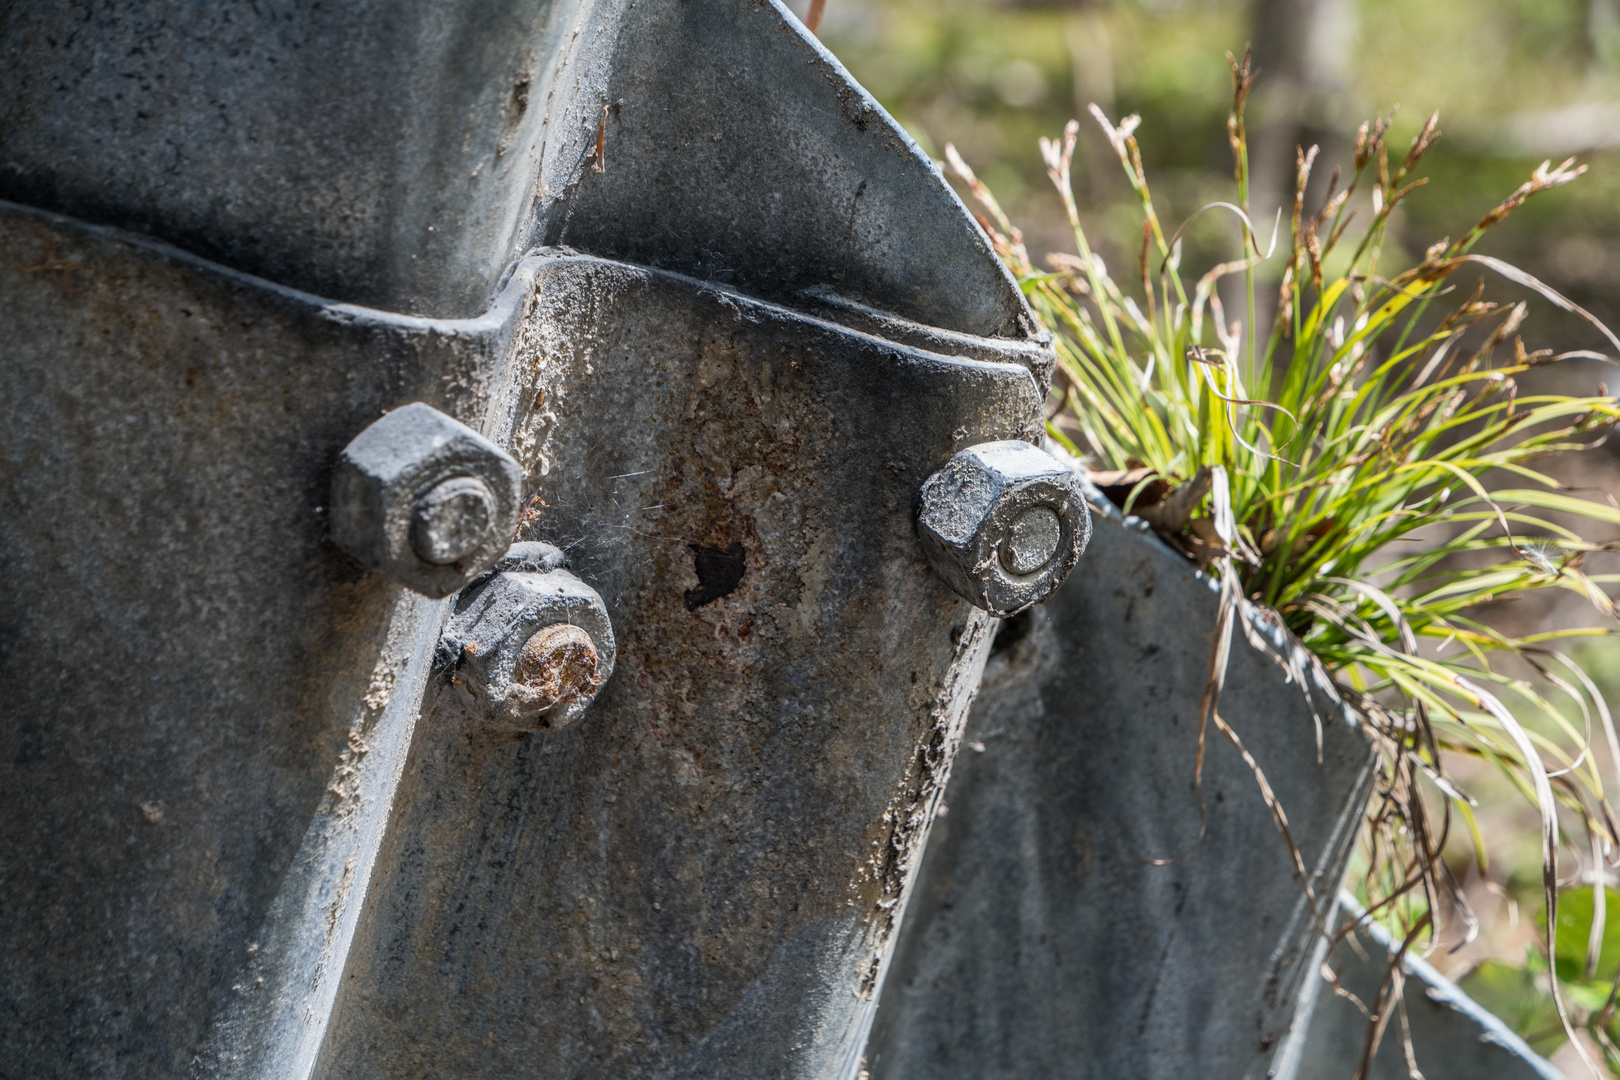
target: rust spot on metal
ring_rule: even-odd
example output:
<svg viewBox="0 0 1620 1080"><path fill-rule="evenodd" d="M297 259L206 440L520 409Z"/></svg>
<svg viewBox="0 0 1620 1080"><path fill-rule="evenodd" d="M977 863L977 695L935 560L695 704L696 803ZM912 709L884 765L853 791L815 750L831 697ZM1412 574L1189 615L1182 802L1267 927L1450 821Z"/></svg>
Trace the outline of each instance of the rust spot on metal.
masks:
<svg viewBox="0 0 1620 1080"><path fill-rule="evenodd" d="M557 624L542 629L530 638L516 664L508 696L519 700L530 707L543 711L580 696L595 693L603 683L598 668L599 658L591 637L583 628L569 624Z"/></svg>
<svg viewBox="0 0 1620 1080"><path fill-rule="evenodd" d="M685 606L691 611L730 594L738 587L746 570L745 549L739 541L724 549L707 545L693 544L688 546L693 553L695 570L699 581L698 588L684 591Z"/></svg>

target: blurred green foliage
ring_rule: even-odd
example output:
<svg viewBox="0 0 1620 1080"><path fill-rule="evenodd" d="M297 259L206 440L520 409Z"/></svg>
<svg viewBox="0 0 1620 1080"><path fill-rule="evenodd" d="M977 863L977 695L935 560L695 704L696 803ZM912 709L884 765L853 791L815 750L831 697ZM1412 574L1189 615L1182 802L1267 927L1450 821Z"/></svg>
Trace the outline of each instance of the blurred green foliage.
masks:
<svg viewBox="0 0 1620 1080"><path fill-rule="evenodd" d="M1032 253L1067 249L1065 227L1035 147L1038 135L1055 135L1072 115L1085 124L1075 171L1087 230L1111 262L1135 253L1138 227L1107 143L1083 111L1094 100L1114 118L1138 112L1145 162L1169 227L1229 188L1230 157L1223 134L1230 86L1224 53L1241 49L1261 31L1253 4L1234 0L1129 0L1081 5L1041 6L959 0L829 0L822 39L933 157L953 142L1028 234ZM1540 160L1576 155L1594 168L1581 182L1524 209L1493 235L1489 249L1550 282L1612 323L1620 317L1620 152L1600 144L1620 144L1620 5L1611 0L1341 0L1347 16L1330 49L1342 49L1341 86L1311 125L1350 138L1360 121L1399 104L1392 145L1401 145L1437 110L1445 136L1424 163L1434 183L1405 204L1393 238L1413 256L1442 236L1456 237L1523 180ZM1188 237L1190 266L1203 257L1228 257L1236 241L1212 227ZM1266 99L1268 72L1261 71L1251 127L1261 130L1280 103ZM1541 332L1566 340L1579 329L1537 316ZM1322 177L1348 152L1343 143L1323 146ZM1290 154L1272 180L1285 189L1293 168Z"/></svg>
<svg viewBox="0 0 1620 1080"><path fill-rule="evenodd" d="M1605 888L1605 914L1598 962L1591 976L1587 971L1588 950L1596 899L1590 886L1567 889L1560 893L1553 959L1568 1002L1593 1020L1589 1023L1601 1022L1620 964L1620 890ZM1551 996L1547 959L1537 951L1530 950L1520 965L1489 959L1470 971L1458 985L1478 1003L1499 1016L1524 1037L1538 1053L1550 1054L1566 1040ZM1608 1016L1602 1030L1612 1044L1620 1035L1620 1018ZM1613 1070L1616 1058L1601 1039L1595 1039Z"/></svg>

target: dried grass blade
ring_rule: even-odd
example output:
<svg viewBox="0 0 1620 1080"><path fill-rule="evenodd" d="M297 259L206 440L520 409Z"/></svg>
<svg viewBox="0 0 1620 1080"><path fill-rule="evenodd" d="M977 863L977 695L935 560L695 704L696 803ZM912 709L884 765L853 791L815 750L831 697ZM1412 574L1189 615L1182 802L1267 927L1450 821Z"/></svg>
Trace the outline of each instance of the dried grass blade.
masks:
<svg viewBox="0 0 1620 1080"><path fill-rule="evenodd" d="M1495 270L1499 275L1536 292L1556 306L1585 320L1603 333L1616 350L1620 353L1620 338L1602 320L1528 273L1502 260L1490 256L1475 254L1466 254L1456 257L1460 261L1475 262Z"/></svg>

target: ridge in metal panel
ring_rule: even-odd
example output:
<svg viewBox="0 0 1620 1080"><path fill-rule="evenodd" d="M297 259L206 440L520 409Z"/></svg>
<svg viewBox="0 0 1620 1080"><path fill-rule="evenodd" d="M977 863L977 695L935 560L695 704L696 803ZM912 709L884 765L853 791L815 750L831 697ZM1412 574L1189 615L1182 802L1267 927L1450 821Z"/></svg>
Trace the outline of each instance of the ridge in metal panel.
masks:
<svg viewBox="0 0 1620 1080"><path fill-rule="evenodd" d="M346 899L362 892L398 766L408 745L443 609L369 573L329 542L325 510L332 466L344 444L388 407L426 399L476 424L483 413L514 310L459 324L412 319L322 302L131 236L0 203L0 317L9 332L0 381L0 677L6 686L0 735L0 882L7 931L0 941L0 1070L31 1077L188 1076L211 1021L224 1016L277 1080L297 1075L298 1038L318 1038L354 918ZM264 1037L278 1015L295 1036L278 1043Z"/></svg>

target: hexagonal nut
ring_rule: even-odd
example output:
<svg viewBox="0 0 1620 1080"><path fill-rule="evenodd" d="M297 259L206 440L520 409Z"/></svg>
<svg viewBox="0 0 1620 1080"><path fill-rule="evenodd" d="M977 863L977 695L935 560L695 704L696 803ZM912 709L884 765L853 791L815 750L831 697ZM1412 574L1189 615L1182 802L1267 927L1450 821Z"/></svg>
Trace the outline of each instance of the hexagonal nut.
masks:
<svg viewBox="0 0 1620 1080"><path fill-rule="evenodd" d="M420 401L392 411L363 430L342 452L333 476L331 498L331 539L362 563L414 591L435 599L450 595L482 574L505 552L515 526L521 495L521 469L513 458L476 431Z"/></svg>
<svg viewBox="0 0 1620 1080"><path fill-rule="evenodd" d="M519 568L497 571L460 602L445 635L456 666L452 677L472 699L490 729L509 731L556 731L576 721L611 676L616 657L616 640L603 601L596 591L560 565L560 552L556 558L517 560ZM520 543L513 550L550 546ZM552 569L526 569L522 566L552 564Z"/></svg>
<svg viewBox="0 0 1620 1080"><path fill-rule="evenodd" d="M1078 479L1070 467L1026 441L1005 441L978 445L962 451L922 485L917 529L933 568L959 595L998 618L1009 616L1043 601L1059 588L1076 564L1090 538L1091 522Z"/></svg>

